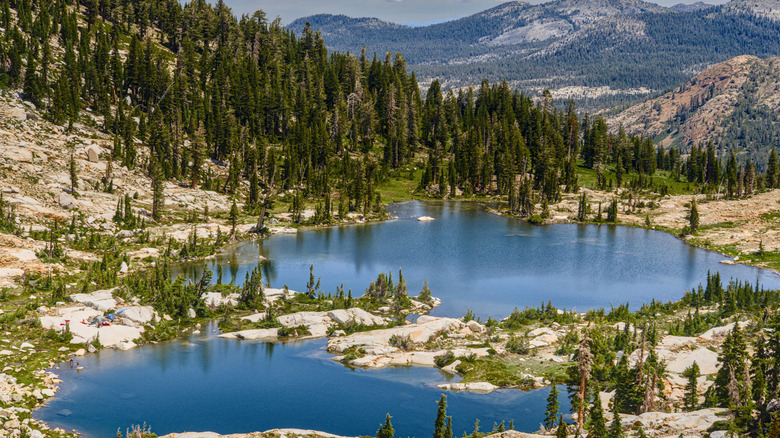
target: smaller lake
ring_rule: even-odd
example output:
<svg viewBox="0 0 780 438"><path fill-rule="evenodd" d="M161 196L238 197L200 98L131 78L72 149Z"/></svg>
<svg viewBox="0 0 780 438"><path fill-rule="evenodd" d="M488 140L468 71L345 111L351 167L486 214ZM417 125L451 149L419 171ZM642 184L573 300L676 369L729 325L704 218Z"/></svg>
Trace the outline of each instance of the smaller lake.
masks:
<svg viewBox="0 0 780 438"><path fill-rule="evenodd" d="M389 212L399 219L380 223L305 230L293 235L276 235L264 240L238 243L214 260L184 264L181 272L195 279L204 268L215 270L217 264L223 264L223 281L242 284L247 271L257 266L260 254L269 259L263 263L266 280L274 287L305 291L312 264L315 276L321 277L322 290L329 294L342 284L359 297L380 272L392 272L395 282L401 268L411 295L417 295L427 278L433 295L443 299L443 304L432 313L439 316L463 316L469 308L484 319L505 317L516 307L536 307L550 300L555 307L580 310L630 303L633 310L654 298L662 301L679 299L685 291L705 282L708 271L720 271L723 281L733 278L774 289L780 288L780 276L771 271L740 265L719 264L726 256L692 246L664 232L614 225L557 224L536 227L524 221L488 213L482 204L470 202L426 202L414 201L389 206ZM417 222L419 216L435 217L433 222Z"/></svg>
<svg viewBox="0 0 780 438"><path fill-rule="evenodd" d="M64 381L62 388L46 407L35 412L35 417L67 430L74 428L89 438L115 436L117 430L146 422L157 435L185 431L213 431L221 433L244 433L282 427L312 429L348 436L373 435L389 412L398 437L426 437L432 433L440 391L435 385L453 377L436 369L428 368L394 367L376 370L350 369L332 361L324 349L326 340L278 344L247 342L215 338L213 323L202 335L185 336L182 340L146 346L126 352L107 350L79 359L86 369L78 372L66 365L56 371ZM482 430L493 428L493 422L514 420L516 430L535 431L542 422L548 389L537 391L502 390L490 394L448 393L448 414L452 416L454 436L473 431L475 419L480 419ZM568 412L569 403L562 387L562 412Z"/></svg>

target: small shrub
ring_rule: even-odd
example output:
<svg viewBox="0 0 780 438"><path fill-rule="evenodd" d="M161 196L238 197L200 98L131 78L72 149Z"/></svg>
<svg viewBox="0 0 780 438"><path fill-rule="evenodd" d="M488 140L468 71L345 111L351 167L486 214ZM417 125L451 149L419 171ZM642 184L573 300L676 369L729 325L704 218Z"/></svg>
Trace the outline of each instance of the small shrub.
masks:
<svg viewBox="0 0 780 438"><path fill-rule="evenodd" d="M434 361L437 367L442 368L449 365L455 361L455 357L453 352L448 350L446 353L435 357Z"/></svg>
<svg viewBox="0 0 780 438"><path fill-rule="evenodd" d="M507 342L505 347L507 351L517 354L523 355L528 354L530 348L528 342L525 338L512 336Z"/></svg>
<svg viewBox="0 0 780 438"><path fill-rule="evenodd" d="M409 336L392 335L389 341L390 345L405 351L410 351L413 347L413 343Z"/></svg>

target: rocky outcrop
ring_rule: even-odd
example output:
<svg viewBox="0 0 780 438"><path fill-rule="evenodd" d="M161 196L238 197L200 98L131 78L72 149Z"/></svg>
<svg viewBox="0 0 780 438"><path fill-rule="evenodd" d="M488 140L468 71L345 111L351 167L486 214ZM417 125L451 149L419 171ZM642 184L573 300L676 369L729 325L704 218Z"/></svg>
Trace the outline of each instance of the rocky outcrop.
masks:
<svg viewBox="0 0 780 438"><path fill-rule="evenodd" d="M326 312L300 312L278 316L277 321L286 328L291 329L303 326L309 331L309 335L302 338L317 338L326 336L331 329L350 324L361 324L368 327L386 325L389 321L385 318L373 315L360 308L351 308L349 309L339 309ZM220 337L247 340L266 340L271 341L276 340L277 328L273 332L266 330L248 330L224 334ZM259 313L241 318L252 322L256 322L265 317L266 313ZM276 291L285 292L278 288Z"/></svg>
<svg viewBox="0 0 780 438"><path fill-rule="evenodd" d="M714 423L728 419L728 410L721 408L711 408L691 412L677 413L649 412L638 416L626 415L620 415L621 423L625 429L638 424L651 436L656 437L678 437L681 433L685 436L703 436ZM607 420L611 420L611 414L607 414Z"/></svg>
<svg viewBox="0 0 780 438"><path fill-rule="evenodd" d="M144 331L144 326L159 319L152 307L138 305L124 308L116 311L114 319L109 321L107 325L92 324L95 318L102 318L106 311L115 310L119 300L112 295L113 290L104 290L86 294L72 294L69 299L83 306L66 305L54 307L53 309L39 308L38 312L43 314L39 318L43 328L52 329L58 332L69 331L73 336L71 344L88 344L97 340L103 347L126 350L136 346L135 340L141 338Z"/></svg>
<svg viewBox="0 0 780 438"><path fill-rule="evenodd" d="M294 328L302 326L306 327L312 337L323 337L327 335L328 328L332 325L332 321L326 312L299 312L291 314L285 315L277 317L277 321L285 327L288 328Z"/></svg>
<svg viewBox="0 0 780 438"><path fill-rule="evenodd" d="M159 320L159 317L151 306L134 306L116 311L121 317L128 320L142 325Z"/></svg>
<svg viewBox="0 0 780 438"><path fill-rule="evenodd" d="M731 323L724 326L716 327L709 330L700 335L699 338L702 340L706 340L710 341L717 340L723 340L734 328L735 323ZM742 321L738 323L740 329L744 329L748 325L748 321Z"/></svg>
<svg viewBox="0 0 780 438"><path fill-rule="evenodd" d="M509 430L507 431L488 435L484 438L543 438L543 435L532 434L520 432L513 430Z"/></svg>
<svg viewBox="0 0 780 438"><path fill-rule="evenodd" d="M350 365L369 368L379 368L387 366L435 366L436 357L451 352L455 357L466 356L484 357L488 355L488 348L460 348L449 350L436 349L426 350L424 344L446 334L452 338L463 337L472 331L459 319L420 316L417 323L389 328L356 333L346 336L329 338L327 350L335 354L342 354L348 351L359 351L360 354L352 357L338 356L335 360L348 362ZM454 365L451 364L449 370L454 373Z"/></svg>
<svg viewBox="0 0 780 438"><path fill-rule="evenodd" d="M347 324L361 324L367 326L383 325L387 323L386 319L372 314L360 308L352 308L350 309L338 309L327 312L327 315L330 319L338 324L346 325Z"/></svg>
<svg viewBox="0 0 780 438"><path fill-rule="evenodd" d="M478 393L490 393L500 388L488 382L469 382L467 383L450 383L437 385L438 388L447 391L464 391Z"/></svg>
<svg viewBox="0 0 780 438"><path fill-rule="evenodd" d="M256 432L245 434L238 434L222 435L212 432L188 432L169 434L160 438L349 438L320 431L296 429L273 429L263 432Z"/></svg>
<svg viewBox="0 0 780 438"><path fill-rule="evenodd" d="M640 134L656 138L656 143L666 148L673 146L686 150L691 145L714 140L717 147L721 134L740 128L741 118L732 116L747 101L751 108L776 108L780 94L778 84L780 80L777 69L780 64L780 58L760 59L754 56L745 55L736 57L711 67L697 75L687 83L659 97L640 103L608 117L607 122L614 129L622 125L628 134ZM776 12L780 17L780 8ZM760 4L764 1L750 3Z"/></svg>
<svg viewBox="0 0 780 438"><path fill-rule="evenodd" d="M71 194L64 192L60 192L55 198L55 200L60 207L67 210L75 209L77 206L75 198Z"/></svg>
<svg viewBox="0 0 780 438"><path fill-rule="evenodd" d="M117 301L113 296L114 289L110 290L103 290L97 291L87 294L75 294L70 296L70 301L81 303L94 308L100 311L105 311L114 309L117 305Z"/></svg>
<svg viewBox="0 0 780 438"><path fill-rule="evenodd" d="M231 294L224 296L220 293L216 292L208 292L201 295L201 297L204 301L206 305L212 308L216 308L222 305L233 306L237 306L239 294Z"/></svg>
<svg viewBox="0 0 780 438"><path fill-rule="evenodd" d="M668 363L666 368L668 372L673 373L681 374L695 362L699 367L702 375L711 375L716 373L720 367L718 363L718 354L710 349L700 347L695 350L678 354L673 360Z"/></svg>
<svg viewBox="0 0 780 438"><path fill-rule="evenodd" d="M247 330L229 333L221 334L218 336L221 338L230 339L245 340L274 341L278 339L278 328L273 328L269 329L263 329Z"/></svg>
<svg viewBox="0 0 780 438"><path fill-rule="evenodd" d="M341 353L350 348L357 347L365 350L367 354L382 354L397 351L397 347L391 346L390 342L391 338L408 338L412 344L420 344L426 342L442 333L462 328L466 325L460 320L451 318L440 318L421 316L417 323L394 327L389 329L375 330L368 332L360 332L345 337L331 338L328 343L328 350L337 353Z"/></svg>

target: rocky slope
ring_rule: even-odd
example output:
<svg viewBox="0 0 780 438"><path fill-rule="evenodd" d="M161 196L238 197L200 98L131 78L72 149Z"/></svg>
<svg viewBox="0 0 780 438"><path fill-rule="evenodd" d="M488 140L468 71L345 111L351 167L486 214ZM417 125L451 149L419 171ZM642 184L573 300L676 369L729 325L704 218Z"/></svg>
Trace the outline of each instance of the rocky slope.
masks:
<svg viewBox="0 0 780 438"><path fill-rule="evenodd" d="M772 139L775 135L771 132L780 129L780 58L761 59L751 56L739 56L705 70L683 85L659 97L638 104L607 118L611 126L623 125L628 133L649 135L655 138L657 143L665 147L674 146L686 148L694 144L706 142L712 139L717 145L730 146L729 141L724 135L731 131L739 130L748 125L742 116L746 113L763 116L759 125ZM768 135L761 135L765 140Z"/></svg>
<svg viewBox="0 0 780 438"><path fill-rule="evenodd" d="M85 227L99 233L112 234L121 239L132 238L136 233L121 229L112 221L119 200L126 195L132 197L133 212L147 222L150 234L169 237L185 242L194 227L183 220L186 213L209 211L209 220L195 225L199 237L215 236L220 228L223 236L230 231L230 225L212 216L227 213L233 202L227 195L168 182L164 183L165 215L159 224L151 219L151 178L139 167L130 170L113 162L110 171L113 190L110 194L104 189L112 139L89 124L75 124L72 131L44 120L41 114L19 98L19 92L2 91L0 95L0 187L6 207L15 213L17 226L23 230L22 237L0 233L0 286L11 286L26 272L63 272L67 269L60 263L46 263L35 255L45 247L45 242L28 238L30 233L49 229L55 220L67 225L74 219L79 227ZM96 260L94 254L73 249L63 241L65 256L75 262ZM128 253L131 260L159 256L158 248L139 248ZM72 152L76 163L77 188L74 194L71 190L70 158ZM225 174L226 168L217 163L207 163L214 175ZM248 230L253 224L247 223L238 227L239 232ZM275 232L295 231L277 225ZM147 148L139 148L143 154Z"/></svg>

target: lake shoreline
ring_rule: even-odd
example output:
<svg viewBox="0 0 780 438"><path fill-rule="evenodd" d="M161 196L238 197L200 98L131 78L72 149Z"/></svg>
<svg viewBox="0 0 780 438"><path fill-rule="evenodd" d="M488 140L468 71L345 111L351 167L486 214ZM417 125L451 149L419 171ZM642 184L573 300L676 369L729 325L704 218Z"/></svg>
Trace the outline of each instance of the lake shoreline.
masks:
<svg viewBox="0 0 780 438"><path fill-rule="evenodd" d="M467 201L470 202L476 202L474 201ZM617 224L620 225L626 225L624 224ZM571 222L574 223L578 223L576 222ZM677 237L676 235L675 237Z"/></svg>

